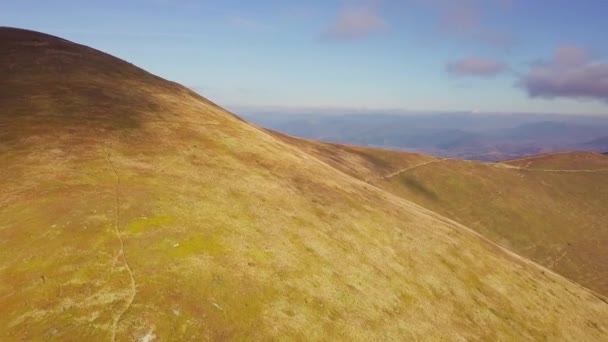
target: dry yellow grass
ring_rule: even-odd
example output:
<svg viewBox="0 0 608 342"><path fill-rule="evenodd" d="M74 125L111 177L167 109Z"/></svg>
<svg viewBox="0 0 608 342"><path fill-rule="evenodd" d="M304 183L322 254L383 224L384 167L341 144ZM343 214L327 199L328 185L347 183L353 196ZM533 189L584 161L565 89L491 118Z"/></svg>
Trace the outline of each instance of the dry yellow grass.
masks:
<svg viewBox="0 0 608 342"><path fill-rule="evenodd" d="M420 155L394 151L380 153L385 156L390 152L394 171L390 172L356 159L360 153L376 155L378 150L360 147L355 154L342 156L341 159L358 161L356 166L338 163L334 166L362 180L366 181L474 229L503 246L535 261L579 283L604 295L608 295L608 251L605 247L608 243L608 156L590 152L556 153L523 158L497 163L485 163L450 159L428 158L413 162L407 161ZM295 144L331 164L334 155L343 155L346 148L335 145L293 138Z"/></svg>
<svg viewBox="0 0 608 342"><path fill-rule="evenodd" d="M0 67L5 77L0 79L0 248L0 340L134 340L146 336L164 340L318 340L497 339L605 340L608 332L608 305L587 291L562 278L503 251L458 224L334 168L309 153L243 121L181 87L153 77L108 56L37 33L0 29L0 49L11 53L0 55ZM101 93L108 97L102 101L88 95ZM62 71L63 64L77 70Z"/></svg>

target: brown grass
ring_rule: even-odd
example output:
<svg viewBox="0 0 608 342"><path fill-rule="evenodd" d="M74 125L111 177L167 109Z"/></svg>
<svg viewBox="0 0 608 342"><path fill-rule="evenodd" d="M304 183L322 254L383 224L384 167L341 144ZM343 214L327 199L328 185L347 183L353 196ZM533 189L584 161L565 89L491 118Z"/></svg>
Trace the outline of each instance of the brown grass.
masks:
<svg viewBox="0 0 608 342"><path fill-rule="evenodd" d="M401 156L391 159L402 163L394 167L399 171L388 173L361 161L356 167L335 165L342 170L472 228L498 243L604 295L608 295L608 250L603 247L608 243L608 209L608 156L590 152L577 152L549 154L512 160L497 164L445 159L413 165L405 160L419 155L390 151ZM297 146L310 145L306 150L329 163L332 155L343 153L344 148L329 144L299 140ZM359 148L370 154L378 153L373 149ZM349 171L358 168L365 169L355 174ZM356 157L342 156L347 159Z"/></svg>

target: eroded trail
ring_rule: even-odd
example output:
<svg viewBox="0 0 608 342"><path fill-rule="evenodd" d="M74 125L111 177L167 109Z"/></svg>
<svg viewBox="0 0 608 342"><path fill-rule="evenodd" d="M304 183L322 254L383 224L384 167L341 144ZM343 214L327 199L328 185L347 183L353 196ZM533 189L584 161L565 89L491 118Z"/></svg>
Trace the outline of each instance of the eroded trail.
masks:
<svg viewBox="0 0 608 342"><path fill-rule="evenodd" d="M493 166L499 168L517 170L533 171L544 172L567 173L592 173L607 172L608 170L604 168L592 169L543 169L517 166L501 163L494 163Z"/></svg>
<svg viewBox="0 0 608 342"><path fill-rule="evenodd" d="M120 244L120 248L118 257L121 258L129 275L130 280L131 294L127 301L126 305L124 307L115 318L112 325L111 336L111 341L115 342L118 324L124 315L129 309L133 302L137 292L135 280L133 273L125 255L124 242L119 230L120 220L120 177L109 156L104 147L102 145L101 149L108 164L115 175L115 224L114 226L116 235Z"/></svg>
<svg viewBox="0 0 608 342"><path fill-rule="evenodd" d="M506 160L498 162L499 163L503 164L507 164L511 162L527 160L537 159L541 157L553 156L556 155L563 155L571 153L572 152L549 152L551 153L546 153L535 155L518 158Z"/></svg>
<svg viewBox="0 0 608 342"><path fill-rule="evenodd" d="M431 164L440 162L446 159L436 159L438 160L434 160L414 165L401 169L375 179L374 179L367 181L368 183L376 181L383 179L388 179L393 177L404 172L420 167Z"/></svg>
<svg viewBox="0 0 608 342"><path fill-rule="evenodd" d="M522 168L514 167L517 169L521 170L534 171L545 172L566 173L591 173L608 172L608 169L571 169L573 170L567 169L562 169L564 170L556 169L542 169L526 168Z"/></svg>
<svg viewBox="0 0 608 342"><path fill-rule="evenodd" d="M569 173L578 173L576 172L588 173L607 172L608 168L582 169L554 169L538 168L530 167L533 160L537 160L544 157L560 155L567 155L573 152L555 152L553 153L548 153L537 155L502 161L494 163L494 167L498 167L512 169L544 172ZM526 160L530 161L524 164L526 165L513 165L509 163L516 162L526 161ZM597 155L597 153L591 152L593 154Z"/></svg>

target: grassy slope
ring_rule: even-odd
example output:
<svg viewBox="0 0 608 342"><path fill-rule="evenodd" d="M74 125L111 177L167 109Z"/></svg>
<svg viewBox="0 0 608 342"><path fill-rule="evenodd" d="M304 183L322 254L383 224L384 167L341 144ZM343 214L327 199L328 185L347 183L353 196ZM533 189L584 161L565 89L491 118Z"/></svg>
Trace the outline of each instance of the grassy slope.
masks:
<svg viewBox="0 0 608 342"><path fill-rule="evenodd" d="M440 160L440 158L422 154L412 153L406 153L390 150L322 142L312 140L297 138L284 134L270 130L265 131L285 142L295 146L308 153L321 159L329 165L359 179L370 182L379 178L379 175L387 175L401 170L405 168Z"/></svg>
<svg viewBox="0 0 608 342"><path fill-rule="evenodd" d="M532 259L587 287L606 295L608 294L608 251L604 248L608 243L608 212L606 205L608 201L608 172L550 172L534 170L501 168L490 165L451 160L431 166L416 168L385 181L382 187L475 229L503 246Z"/></svg>
<svg viewBox="0 0 608 342"><path fill-rule="evenodd" d="M85 55L108 56L37 34L0 29L0 48L11 53L0 55L0 68L8 77L0 79L0 233L0 336L2 340L36 339L57 340L128 340L153 335L164 340L239 339L245 338L336 339L354 340L425 338L539 339L543 338L603 340L608 332L608 305L574 284L498 250L461 227L396 196L366 184L244 122L179 86L154 78L114 59L99 67ZM82 63L87 73L62 72L55 57L67 65ZM85 94L100 92L108 96L99 103ZM39 82L48 82L49 87L38 87Z"/></svg>
<svg viewBox="0 0 608 342"><path fill-rule="evenodd" d="M569 152L567 153L556 153L540 155L536 156L505 161L503 164L529 169L546 170L592 170L596 171L601 170L608 170L608 158L601 154L590 152Z"/></svg>
<svg viewBox="0 0 608 342"><path fill-rule="evenodd" d="M391 169L404 170L398 173L385 170L368 162L360 162L354 166L338 163L332 165L362 180L366 180L401 197L412 201L474 229L496 242L604 295L608 295L608 251L605 247L608 241L608 157L597 153L581 152L550 154L518 159L496 164L447 159L441 160L423 159L416 163L409 162L409 158L419 158L416 154L381 151L360 147L352 156L346 155L341 159L354 159L360 154L372 155L371 161L378 156L390 154ZM341 155L349 148L292 138L298 141L297 145L330 164L334 155Z"/></svg>

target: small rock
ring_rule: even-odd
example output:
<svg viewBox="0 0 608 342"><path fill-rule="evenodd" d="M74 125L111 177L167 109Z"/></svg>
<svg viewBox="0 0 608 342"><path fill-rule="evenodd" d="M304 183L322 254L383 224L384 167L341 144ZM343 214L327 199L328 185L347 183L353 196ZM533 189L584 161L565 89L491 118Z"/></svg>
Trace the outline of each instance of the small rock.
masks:
<svg viewBox="0 0 608 342"><path fill-rule="evenodd" d="M147 334L143 336L138 339L139 342L151 342L155 340L156 339L156 335L153 332L153 330L150 330Z"/></svg>

